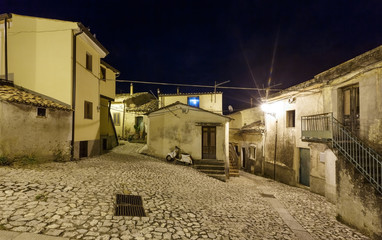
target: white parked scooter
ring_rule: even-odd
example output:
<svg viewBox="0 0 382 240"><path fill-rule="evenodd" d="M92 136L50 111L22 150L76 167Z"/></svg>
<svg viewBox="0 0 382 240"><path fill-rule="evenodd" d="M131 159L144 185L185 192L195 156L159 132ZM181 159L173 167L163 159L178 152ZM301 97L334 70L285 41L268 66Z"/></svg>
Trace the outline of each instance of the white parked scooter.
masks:
<svg viewBox="0 0 382 240"><path fill-rule="evenodd" d="M167 154L166 159L167 161L171 162L175 160L178 160L176 161L186 163L190 165L194 163L193 162L192 159L190 155L185 153L180 153L180 148L176 146L175 147L174 151L171 152Z"/></svg>

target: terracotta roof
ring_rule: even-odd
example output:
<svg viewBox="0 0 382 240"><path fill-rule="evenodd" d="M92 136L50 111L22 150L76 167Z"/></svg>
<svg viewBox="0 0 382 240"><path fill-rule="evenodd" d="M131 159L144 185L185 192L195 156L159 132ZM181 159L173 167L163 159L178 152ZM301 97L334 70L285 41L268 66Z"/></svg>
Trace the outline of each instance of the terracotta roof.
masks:
<svg viewBox="0 0 382 240"><path fill-rule="evenodd" d="M119 74L120 74L120 71L115 68L109 64L105 62L105 61L101 59L101 64L102 64L112 70L114 73Z"/></svg>
<svg viewBox="0 0 382 240"><path fill-rule="evenodd" d="M71 108L62 104L53 101L46 98L41 97L36 94L30 93L24 90L17 88L13 86L5 85L0 85L0 101L4 101L12 103L16 103L37 106L35 107L40 107L58 109L62 110L71 111Z"/></svg>
<svg viewBox="0 0 382 240"><path fill-rule="evenodd" d="M135 93L131 95L129 94L131 93L116 94L115 99L114 103L115 102L122 102L128 99L136 98L137 97L141 95L145 95L149 94L151 95L150 93L146 92L137 92L139 93Z"/></svg>
<svg viewBox="0 0 382 240"><path fill-rule="evenodd" d="M127 111L132 112L150 112L154 111L158 109L158 101L156 100L151 100L151 101L142 105L130 108L127 108Z"/></svg>
<svg viewBox="0 0 382 240"><path fill-rule="evenodd" d="M253 122L249 124L243 126L240 130L240 132L244 133L245 132L260 132L264 130L265 128L265 127L264 123L260 120L259 121Z"/></svg>

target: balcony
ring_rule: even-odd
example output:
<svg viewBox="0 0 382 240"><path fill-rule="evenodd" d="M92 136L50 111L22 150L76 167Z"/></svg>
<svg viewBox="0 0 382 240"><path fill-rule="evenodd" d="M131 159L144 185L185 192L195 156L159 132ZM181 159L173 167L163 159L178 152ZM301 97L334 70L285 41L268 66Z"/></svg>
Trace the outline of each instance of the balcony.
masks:
<svg viewBox="0 0 382 240"><path fill-rule="evenodd" d="M321 114L306 116L302 116L301 119L301 131L302 141L311 142L313 142L326 143L331 141L333 137L332 120L332 113L323 113L325 114Z"/></svg>

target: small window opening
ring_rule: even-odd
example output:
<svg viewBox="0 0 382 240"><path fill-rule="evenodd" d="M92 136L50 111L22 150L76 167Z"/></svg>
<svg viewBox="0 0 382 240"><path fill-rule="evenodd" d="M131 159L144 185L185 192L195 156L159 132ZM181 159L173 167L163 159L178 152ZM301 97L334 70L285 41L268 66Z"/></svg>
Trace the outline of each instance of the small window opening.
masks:
<svg viewBox="0 0 382 240"><path fill-rule="evenodd" d="M195 107L199 107L199 97L188 97L188 105Z"/></svg>
<svg viewBox="0 0 382 240"><path fill-rule="evenodd" d="M287 111L286 114L286 127L295 127L295 110L289 110L291 111Z"/></svg>
<svg viewBox="0 0 382 240"><path fill-rule="evenodd" d="M115 126L120 126L120 113L113 113L113 121Z"/></svg>
<svg viewBox="0 0 382 240"><path fill-rule="evenodd" d="M46 108L39 108L41 107L37 108L37 116L42 117L46 117Z"/></svg>
<svg viewBox="0 0 382 240"><path fill-rule="evenodd" d="M106 68L105 68L101 66L100 69L100 79L106 81Z"/></svg>
<svg viewBox="0 0 382 240"><path fill-rule="evenodd" d="M250 151L250 158L252 159L256 159L256 146L251 145L249 149Z"/></svg>
<svg viewBox="0 0 382 240"><path fill-rule="evenodd" d="M92 102L85 101L84 104L84 118L87 119L92 119L92 110L93 112Z"/></svg>
<svg viewBox="0 0 382 240"><path fill-rule="evenodd" d="M86 53L86 69L89 69L87 70L92 71L92 55L88 53Z"/></svg>

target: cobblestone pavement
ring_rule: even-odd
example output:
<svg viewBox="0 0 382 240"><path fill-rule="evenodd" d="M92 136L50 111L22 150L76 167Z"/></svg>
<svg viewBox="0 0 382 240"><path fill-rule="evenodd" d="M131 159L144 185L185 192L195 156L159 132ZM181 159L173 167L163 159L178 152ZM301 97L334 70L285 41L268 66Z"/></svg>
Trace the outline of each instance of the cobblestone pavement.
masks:
<svg viewBox="0 0 382 240"><path fill-rule="evenodd" d="M234 178L225 183L208 177L189 167L173 164L136 153L137 149L143 145L127 143L104 155L76 162L60 163L50 163L28 168L18 168L0 167L0 229L23 232L39 233L76 239L299 239L275 209L263 193L273 194L276 198L303 228L315 239L369 239L356 231L335 220L335 206L320 196L303 189L295 188L255 176ZM142 196L147 217L122 217L113 215L116 193L134 194Z"/></svg>

